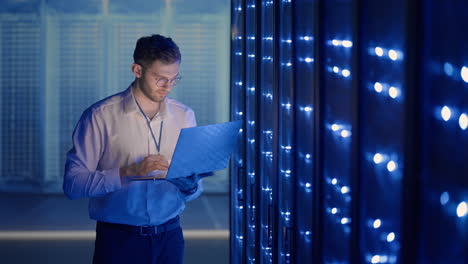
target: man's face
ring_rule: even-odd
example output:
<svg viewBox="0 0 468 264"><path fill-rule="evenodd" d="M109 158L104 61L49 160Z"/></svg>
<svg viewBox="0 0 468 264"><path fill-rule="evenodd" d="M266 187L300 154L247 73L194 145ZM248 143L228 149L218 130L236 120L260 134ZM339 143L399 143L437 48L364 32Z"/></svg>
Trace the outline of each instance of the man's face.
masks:
<svg viewBox="0 0 468 264"><path fill-rule="evenodd" d="M142 68L142 74L138 81L139 81L139 86L143 94L148 98L154 102L163 102L166 97L170 92L173 86L170 82L177 78L179 74L179 67L180 63L178 62L171 64L165 64L159 61L155 61L151 66Z"/></svg>

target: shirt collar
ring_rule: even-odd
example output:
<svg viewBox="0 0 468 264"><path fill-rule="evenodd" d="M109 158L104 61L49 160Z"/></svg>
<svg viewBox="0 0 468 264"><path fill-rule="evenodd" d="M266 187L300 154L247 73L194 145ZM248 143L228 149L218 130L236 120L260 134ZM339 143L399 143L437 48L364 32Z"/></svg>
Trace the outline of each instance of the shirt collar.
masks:
<svg viewBox="0 0 468 264"><path fill-rule="evenodd" d="M126 114L135 113L140 113L140 111L136 103L135 97L134 97L132 88L133 84L133 83L124 91L123 96L124 98L123 103L124 111ZM164 101L161 104L161 106L158 114L156 115L158 116L162 119L168 118L172 116L173 116L173 110L171 106L172 105L168 103L169 99L166 97Z"/></svg>

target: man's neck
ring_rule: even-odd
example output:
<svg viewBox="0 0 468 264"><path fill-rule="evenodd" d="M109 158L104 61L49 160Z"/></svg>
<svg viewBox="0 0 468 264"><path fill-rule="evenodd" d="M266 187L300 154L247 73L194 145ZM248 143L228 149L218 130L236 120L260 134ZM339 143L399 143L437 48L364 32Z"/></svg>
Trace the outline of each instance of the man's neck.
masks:
<svg viewBox="0 0 468 264"><path fill-rule="evenodd" d="M132 87L135 98L145 114L150 120L158 113L160 109L161 103L152 101L147 97L146 96L137 85L136 81L133 87Z"/></svg>

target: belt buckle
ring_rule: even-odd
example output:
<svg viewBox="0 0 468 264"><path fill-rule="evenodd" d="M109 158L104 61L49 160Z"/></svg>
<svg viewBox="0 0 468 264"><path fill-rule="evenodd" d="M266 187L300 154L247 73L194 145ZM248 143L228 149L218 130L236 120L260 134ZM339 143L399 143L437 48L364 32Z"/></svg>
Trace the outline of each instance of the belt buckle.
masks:
<svg viewBox="0 0 468 264"><path fill-rule="evenodd" d="M157 227L155 226L140 226L139 234L143 236L147 236L155 234L157 234ZM151 232L146 231L145 233L145 230L149 230Z"/></svg>

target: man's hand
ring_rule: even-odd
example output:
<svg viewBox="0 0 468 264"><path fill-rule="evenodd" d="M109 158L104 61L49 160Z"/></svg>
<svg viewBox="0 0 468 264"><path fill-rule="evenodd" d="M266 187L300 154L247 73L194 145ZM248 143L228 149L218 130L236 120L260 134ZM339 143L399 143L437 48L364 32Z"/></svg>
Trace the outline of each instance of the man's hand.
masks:
<svg viewBox="0 0 468 264"><path fill-rule="evenodd" d="M139 162L130 165L125 167L120 168L120 177L137 176L145 176L152 171L157 170L167 171L169 167L169 163L165 157L161 155L149 155Z"/></svg>
<svg viewBox="0 0 468 264"><path fill-rule="evenodd" d="M172 183L178 187L180 191L187 195L189 195L195 193L197 189L198 183L199 180L205 177L213 175L213 174L214 173L210 172L209 173L197 174L193 174L189 176L185 177L181 177L172 179L168 179L166 180Z"/></svg>

